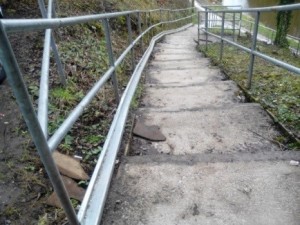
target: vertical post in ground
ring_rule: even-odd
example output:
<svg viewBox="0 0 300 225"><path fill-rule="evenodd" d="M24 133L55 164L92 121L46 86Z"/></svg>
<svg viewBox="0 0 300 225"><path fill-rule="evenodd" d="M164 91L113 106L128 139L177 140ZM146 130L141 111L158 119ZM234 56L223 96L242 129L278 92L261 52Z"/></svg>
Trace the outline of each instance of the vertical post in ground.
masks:
<svg viewBox="0 0 300 225"><path fill-rule="evenodd" d="M152 18L150 10L149 13L149 26L150 28L153 24L152 23ZM150 34L151 32L151 39L154 35L154 29L151 29Z"/></svg>
<svg viewBox="0 0 300 225"><path fill-rule="evenodd" d="M109 20L107 19L103 19L102 22L104 27L106 43L107 50L109 58L109 62L111 67L115 67L115 63L113 54L111 38L109 23ZM119 99L118 83L116 75L116 72L115 69L112 75L112 79L115 95L117 103L118 101L119 103L120 97Z"/></svg>
<svg viewBox="0 0 300 225"><path fill-rule="evenodd" d="M221 38L220 51L220 55L219 60L222 61L223 53L224 44L223 37L224 39L224 34L225 18L225 14L226 16L225 12L222 12L222 18L221 33Z"/></svg>
<svg viewBox="0 0 300 225"><path fill-rule="evenodd" d="M200 45L200 21L201 23L200 18L200 12L199 10L197 14L198 16L198 45Z"/></svg>
<svg viewBox="0 0 300 225"><path fill-rule="evenodd" d="M242 21L242 12L240 12L239 26L239 32L238 36L240 37L241 33Z"/></svg>
<svg viewBox="0 0 300 225"><path fill-rule="evenodd" d="M206 40L205 46L206 52L208 48L208 32L207 34L208 30L208 11L206 7L205 9L205 42Z"/></svg>
<svg viewBox="0 0 300 225"><path fill-rule="evenodd" d="M233 15L233 19L232 23L233 27L233 41L235 41L235 21L236 23L235 17L236 15L234 11Z"/></svg>
<svg viewBox="0 0 300 225"><path fill-rule="evenodd" d="M132 45L133 39L132 33L131 20L130 14L129 13L126 17L127 24L128 34L128 39L129 45ZM131 61L132 71L134 71L135 65L134 53L134 49L132 46L131 53ZM150 21L150 25L151 27L151 23ZM150 12L149 15L150 17Z"/></svg>
<svg viewBox="0 0 300 225"><path fill-rule="evenodd" d="M142 33L142 27L141 16L141 12L138 12L138 25L139 35L143 34ZM140 40L141 45L141 49L143 53L144 51L144 49L143 38L142 36Z"/></svg>
<svg viewBox="0 0 300 225"><path fill-rule="evenodd" d="M51 46L54 56L55 61L57 65L58 73L60 77L60 80L63 86L67 85L66 84L66 78L63 67L62 63L60 59L57 47L55 41L53 33L51 33ZM41 13L43 18L47 18L47 13L45 4L43 0L38 0L39 5ZM56 14L54 8L53 10L54 18Z"/></svg>
<svg viewBox="0 0 300 225"><path fill-rule="evenodd" d="M253 52L256 48L257 40L258 29L259 25L260 13L259 10L256 14L255 22L254 27L253 37L252 41L252 45L251 52L250 61L248 73L248 79L247 88L250 89L252 84L253 70L254 63L255 59L255 54L254 56Z"/></svg>

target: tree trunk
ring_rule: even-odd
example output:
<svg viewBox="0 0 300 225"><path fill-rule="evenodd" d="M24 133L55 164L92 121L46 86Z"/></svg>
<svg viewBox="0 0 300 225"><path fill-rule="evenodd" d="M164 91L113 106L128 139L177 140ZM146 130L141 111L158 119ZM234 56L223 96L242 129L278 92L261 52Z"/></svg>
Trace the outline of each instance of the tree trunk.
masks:
<svg viewBox="0 0 300 225"><path fill-rule="evenodd" d="M291 21L292 16L292 12L290 11L279 11L277 15L277 29L274 44L280 47L288 47L289 45L288 41L286 37L288 33L289 28ZM280 0L280 5L283 5L295 3L295 0Z"/></svg>

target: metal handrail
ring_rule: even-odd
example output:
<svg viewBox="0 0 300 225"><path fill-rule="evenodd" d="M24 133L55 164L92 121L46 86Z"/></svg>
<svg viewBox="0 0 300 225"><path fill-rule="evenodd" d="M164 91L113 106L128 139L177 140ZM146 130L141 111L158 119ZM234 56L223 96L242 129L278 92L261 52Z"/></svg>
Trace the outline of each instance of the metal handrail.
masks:
<svg viewBox="0 0 300 225"><path fill-rule="evenodd" d="M174 10L170 9L139 10L109 13L63 18L50 18L53 12L52 8L53 0L48 0L48 10L46 11L43 1L39 0L42 13L44 19L4 19L0 21L0 59L7 74L7 79L14 92L16 99L36 147L47 173L64 209L70 224L78 224L91 225L98 224L100 221L117 154L121 140L131 100L135 91L142 72L148 60L153 49L154 43L166 34L178 31L174 30L163 32L153 38L147 50L135 69L124 93L121 98L102 152L95 168L86 194L84 198L77 218L52 156L53 152L78 118L107 81L112 78L117 100L118 100L118 92L117 79L115 75L116 69L130 52L132 52L137 43L143 41L143 37L155 28L164 24L176 24L180 22L188 23L196 14L190 13L194 8L178 9ZM99 79L86 95L52 136L48 140L48 121L48 100L50 45L55 44L51 30L52 29L95 21L102 21L105 32L107 48L110 60L110 66L103 76ZM30 97L21 72L10 44L7 34L15 32L25 32L45 29L44 53L43 57L41 85L39 108L37 117ZM131 24L130 16L134 14L138 15L138 21L139 35L135 40L131 40L128 46L114 63L112 50L111 52L110 30L108 19L123 16L127 16L127 25L128 31L130 34ZM150 13L152 12L172 12L189 12L190 16L176 15L178 18L161 21L148 27L144 32L141 28L141 13ZM101 180L101 187L98 186Z"/></svg>
<svg viewBox="0 0 300 225"><path fill-rule="evenodd" d="M288 70L296 74L300 75L300 68L297 67L290 64L274 58L264 54L256 50L258 32L260 17L260 12L286 11L291 10L300 10L300 4L294 4L290 5L276 6L262 8L232 9L222 10L224 9L218 10L208 10L208 6L203 8L206 10L203 12L198 11L198 44L200 37L200 31L203 31L205 34L206 51L208 47L208 34L221 40L220 47L220 60L222 60L224 43L225 42L234 46L250 54L250 60L248 72L248 78L247 87L251 88L253 73L253 68L254 64L255 56L259 57L273 64ZM256 13L254 30L252 37L252 44L251 48L245 47L235 42L233 36L233 42L225 37L224 34L225 19L226 13L243 13L245 12L252 12ZM209 14L215 14L218 13L222 13L221 35L217 35L212 33L208 31L208 24ZM205 23L204 28L201 28L200 23L201 13L205 13Z"/></svg>
<svg viewBox="0 0 300 225"><path fill-rule="evenodd" d="M239 22L239 26L235 29L238 29L240 35L241 30L243 27L242 23L250 23L251 25L250 30L248 30L251 34L252 30L252 27L255 23L255 21L248 20L242 17L242 12L240 12L240 20L238 21L231 21L232 23ZM298 37L288 34L287 37L290 40L298 43L296 48L292 48L290 49L298 55L299 54L300 46L300 37ZM205 9L209 10L213 10L213 8L223 7L230 8L238 8L242 9L242 6L240 5L225 5L227 6L219 5L210 5L212 6L206 5L208 6L201 6ZM267 39L272 43L273 43L273 37L275 37L276 30L261 24L259 24L259 28L267 29L268 30L272 32L272 33L271 37L264 37ZM217 13L222 13L222 11L218 11ZM219 19L221 20L221 16ZM230 21L228 20L226 19L226 21ZM264 36L263 33L262 35ZM252 9L254 9L253 7ZM211 19L210 21L212 21Z"/></svg>

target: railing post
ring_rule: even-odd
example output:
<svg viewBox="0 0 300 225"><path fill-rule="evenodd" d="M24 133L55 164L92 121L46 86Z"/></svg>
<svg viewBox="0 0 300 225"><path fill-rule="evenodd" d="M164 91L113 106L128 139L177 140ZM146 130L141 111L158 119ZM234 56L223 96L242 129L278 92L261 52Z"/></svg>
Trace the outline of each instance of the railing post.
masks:
<svg viewBox="0 0 300 225"><path fill-rule="evenodd" d="M233 22L232 20L233 28L233 41L235 41L235 21L236 23L235 18L235 11L233 14Z"/></svg>
<svg viewBox="0 0 300 225"><path fill-rule="evenodd" d="M200 45L200 21L201 23L200 18L200 12L199 10L197 14L198 16L198 45Z"/></svg>
<svg viewBox="0 0 300 225"><path fill-rule="evenodd" d="M153 26L152 25L151 13L149 10L149 27ZM153 29L150 30L151 37L153 37L153 33L154 33Z"/></svg>
<svg viewBox="0 0 300 225"><path fill-rule="evenodd" d="M298 43L296 55L297 53L297 56L300 48L300 39L298 39Z"/></svg>
<svg viewBox="0 0 300 225"><path fill-rule="evenodd" d="M161 21L162 23L162 9L160 7L159 12L160 23Z"/></svg>
<svg viewBox="0 0 300 225"><path fill-rule="evenodd" d="M221 40L220 51L220 55L219 60L222 61L223 53L224 44L223 37L224 39L224 34L225 18L225 14L226 16L225 12L222 12L222 18L221 33Z"/></svg>
<svg viewBox="0 0 300 225"><path fill-rule="evenodd" d="M274 31L272 31L271 36L271 43L273 43Z"/></svg>
<svg viewBox="0 0 300 225"><path fill-rule="evenodd" d="M142 33L142 27L141 16L141 12L138 12L138 25L139 35L143 34ZM143 53L144 51L143 37L141 37L141 42L140 40L141 45L141 49Z"/></svg>
<svg viewBox="0 0 300 225"><path fill-rule="evenodd" d="M207 34L208 30L208 10L209 9L205 8L205 38L206 42L205 45L206 52L208 49L208 32Z"/></svg>
<svg viewBox="0 0 300 225"><path fill-rule="evenodd" d="M55 40L53 33L51 33L51 47L53 51L54 57L55 60L57 65L58 73L59 74L62 85L65 86L66 84L66 78L62 63L59 56L58 50L56 45ZM45 5L43 0L38 0L39 5L41 13L43 18L47 18L47 14ZM54 17L56 17L55 10L53 10Z"/></svg>
<svg viewBox="0 0 300 225"><path fill-rule="evenodd" d="M114 67L115 65L114 57L113 54L111 38L110 33L109 20L107 19L103 19L102 22L104 27L106 43L107 51L108 53L110 66ZM114 73L112 75L112 79L115 95L117 103L120 99L119 96L118 83L116 75L116 71L114 69Z"/></svg>
<svg viewBox="0 0 300 225"><path fill-rule="evenodd" d="M242 12L240 12L240 16L239 25L239 32L238 36L240 37L241 33L242 21Z"/></svg>
<svg viewBox="0 0 300 225"><path fill-rule="evenodd" d="M128 39L129 45L132 45L133 39L132 33L131 20L130 15L129 13L126 17L127 24L128 34ZM135 65L134 50L132 47L131 52L131 57L132 71L134 71ZM150 17L150 12L149 15Z"/></svg>
<svg viewBox="0 0 300 225"><path fill-rule="evenodd" d="M50 49L51 42L52 30L50 29L46 29L43 50L43 54L41 70L40 86L39 90L38 107L38 119L42 130L46 139L48 138L48 111L49 89L49 77L50 59L50 55L51 47ZM45 17L50 19L52 16L53 0L49 0L48 3L48 9L46 13L45 7L46 6L41 3L40 2L41 7L45 6L42 10L42 11L45 16Z"/></svg>
<svg viewBox="0 0 300 225"><path fill-rule="evenodd" d="M34 109L32 104L20 70L8 39L6 35L5 30L1 24L0 29L0 40L1 46L0 57L7 75L7 79L14 93L15 97L28 128L35 145L54 189L59 199L68 219L70 224L79 225L79 222L76 215L62 180L52 156L52 155L38 120Z"/></svg>
<svg viewBox="0 0 300 225"><path fill-rule="evenodd" d="M258 11L256 15L254 29L252 44L250 59L250 61L248 73L248 79L247 88L249 89L251 88L253 73L253 68L254 64L255 56L252 52L256 50L257 38L259 23L260 16L260 12Z"/></svg>

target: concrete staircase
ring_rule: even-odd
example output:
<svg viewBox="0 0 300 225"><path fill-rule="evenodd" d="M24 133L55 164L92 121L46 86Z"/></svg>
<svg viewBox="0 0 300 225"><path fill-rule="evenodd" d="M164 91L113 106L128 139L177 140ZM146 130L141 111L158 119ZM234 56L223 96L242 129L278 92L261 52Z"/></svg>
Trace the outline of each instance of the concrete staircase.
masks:
<svg viewBox="0 0 300 225"><path fill-rule="evenodd" d="M193 38L197 37L197 27L193 27L183 32L167 36L163 42L157 45L153 58L148 68L142 106L137 113L139 118L147 125L158 125L167 140L163 142L151 142L134 136L131 155L123 158L112 183L102 224L135 225L203 225L207 224L246 225L300 225L300 176L299 167L289 165L289 160L300 158L299 152L283 151L270 141L279 134L270 118L259 104L244 103L242 94L234 82L226 79L220 70L211 66L210 61L197 52Z"/></svg>

